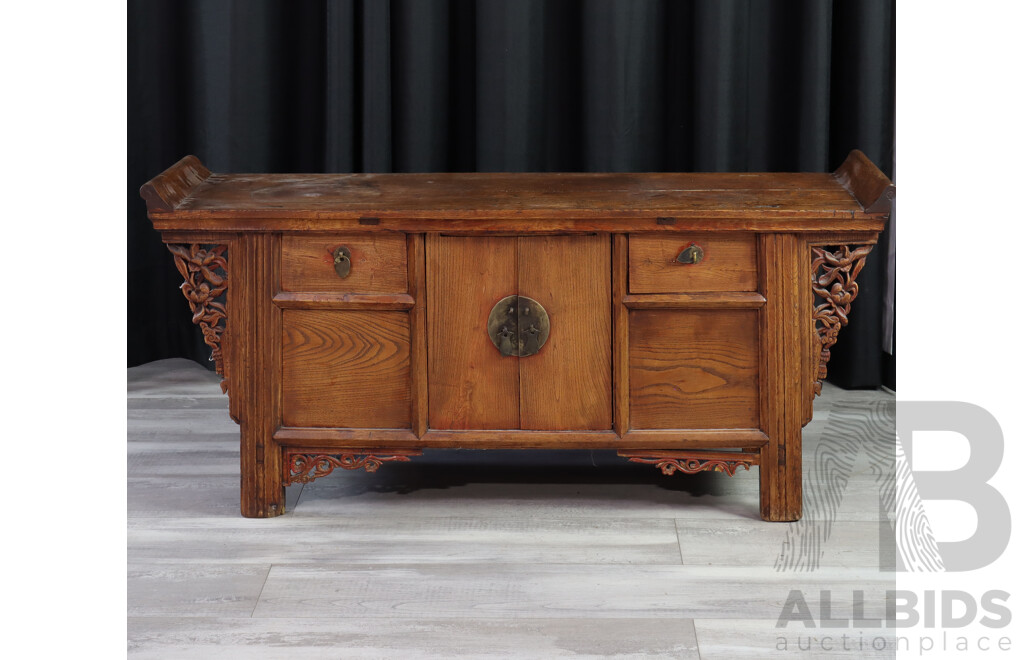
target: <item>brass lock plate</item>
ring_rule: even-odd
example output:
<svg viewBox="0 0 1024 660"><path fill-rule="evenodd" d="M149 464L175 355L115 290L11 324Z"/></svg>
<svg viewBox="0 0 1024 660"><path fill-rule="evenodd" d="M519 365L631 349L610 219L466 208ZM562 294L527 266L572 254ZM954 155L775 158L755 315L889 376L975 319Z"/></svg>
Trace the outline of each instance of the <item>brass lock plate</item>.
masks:
<svg viewBox="0 0 1024 660"><path fill-rule="evenodd" d="M350 274L352 263L350 249L346 246L340 246L333 251L333 263L335 272L339 278L345 278Z"/></svg>
<svg viewBox="0 0 1024 660"><path fill-rule="evenodd" d="M680 252L675 261L682 264L696 264L701 262L704 257L704 251L701 246L695 243L691 243Z"/></svg>
<svg viewBox="0 0 1024 660"><path fill-rule="evenodd" d="M503 356L525 357L536 354L545 345L550 333L550 320L546 310L535 300L525 296L511 295L500 300L492 309L488 317L487 328L488 335L494 345Z"/></svg>

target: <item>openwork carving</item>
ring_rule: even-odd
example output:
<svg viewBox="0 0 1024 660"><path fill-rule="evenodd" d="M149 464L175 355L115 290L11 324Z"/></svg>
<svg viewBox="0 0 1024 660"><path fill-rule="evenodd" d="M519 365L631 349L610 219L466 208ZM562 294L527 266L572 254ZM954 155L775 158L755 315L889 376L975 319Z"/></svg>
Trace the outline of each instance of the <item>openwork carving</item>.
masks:
<svg viewBox="0 0 1024 660"><path fill-rule="evenodd" d="M175 264L184 279L181 289L193 313L192 321L200 327L206 344L211 348L210 360L215 362L217 373L223 377L220 388L227 393L229 381L222 343L222 337L226 327L227 314L225 302L228 285L228 266L224 253L227 249L226 245L203 247L198 244L185 245L167 244L174 258Z"/></svg>
<svg viewBox="0 0 1024 660"><path fill-rule="evenodd" d="M621 454L632 462L655 465L666 475L671 475L678 472L689 474L695 474L704 471L722 472L733 477L740 466L749 471L751 465L755 465L759 462L754 456L736 452L734 457L725 452L713 453L687 453L689 454L674 453L670 455L649 455Z"/></svg>
<svg viewBox="0 0 1024 660"><path fill-rule="evenodd" d="M851 305L858 294L859 287L855 280L862 269L873 246L863 245L851 250L850 246L842 245L832 252L823 246L812 246L812 287L814 295L822 301L814 307L813 317L820 344L820 350L817 368L814 378L814 394L820 395L823 381L827 375L827 365L830 359L830 348L836 343L840 329L848 324Z"/></svg>
<svg viewBox="0 0 1024 660"><path fill-rule="evenodd" d="M363 468L368 472L375 472L385 462L408 462L413 455L421 455L418 451L405 451L386 454L356 453L327 454L302 452L286 452L285 459L287 469L284 480L286 485L297 483L308 483L320 477L330 474L334 469L339 468L351 470Z"/></svg>

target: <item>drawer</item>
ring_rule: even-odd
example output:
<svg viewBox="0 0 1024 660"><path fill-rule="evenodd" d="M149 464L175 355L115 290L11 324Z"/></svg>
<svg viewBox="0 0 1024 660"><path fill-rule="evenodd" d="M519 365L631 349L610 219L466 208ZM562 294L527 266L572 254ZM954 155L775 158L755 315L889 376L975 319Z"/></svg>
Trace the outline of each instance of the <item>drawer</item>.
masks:
<svg viewBox="0 0 1024 660"><path fill-rule="evenodd" d="M404 234L385 233L316 236L302 235L283 235L282 242L281 288L286 291L365 293L404 293L408 290L407 255L406 238ZM342 279L335 270L334 253L340 247L348 248L351 262L348 274Z"/></svg>
<svg viewBox="0 0 1024 660"><path fill-rule="evenodd" d="M667 234L632 234L629 238L629 289L631 293L716 292L731 291L756 291L758 285L755 235L751 234L730 235L698 233ZM704 253L699 263L679 263L676 258L691 244L696 244Z"/></svg>

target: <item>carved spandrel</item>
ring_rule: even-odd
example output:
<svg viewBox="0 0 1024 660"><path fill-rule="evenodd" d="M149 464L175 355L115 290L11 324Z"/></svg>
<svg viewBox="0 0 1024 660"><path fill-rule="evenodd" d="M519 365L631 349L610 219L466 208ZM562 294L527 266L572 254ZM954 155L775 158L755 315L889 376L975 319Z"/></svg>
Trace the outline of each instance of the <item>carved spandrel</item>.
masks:
<svg viewBox="0 0 1024 660"><path fill-rule="evenodd" d="M866 263L866 258L874 245L849 246L843 245L831 249L827 246L811 246L812 260L811 266L812 290L815 297L813 320L820 348L818 355L816 372L813 376L815 396L821 394L822 383L827 375L827 365L830 359L830 348L837 342L839 331L848 324L851 306L860 291L856 279Z"/></svg>
<svg viewBox="0 0 1024 660"><path fill-rule="evenodd" d="M384 462L408 462L411 456L420 455L420 451L401 451L391 450L378 453L354 452L331 454L299 451L287 452L285 458L284 484L307 483L331 473L336 468L351 470L363 468L368 472L375 472Z"/></svg>
<svg viewBox="0 0 1024 660"><path fill-rule="evenodd" d="M228 392L229 382L228 366L225 356L223 339L227 323L226 297L228 286L228 263L226 255L227 245L204 246L197 244L184 245L168 244L167 247L173 256L176 267L184 280L180 287L193 314L192 321L200 327L206 344L211 348L211 359L215 364L217 373L223 377L221 388L224 393Z"/></svg>
<svg viewBox="0 0 1024 660"><path fill-rule="evenodd" d="M746 452L724 452L702 451L676 452L653 452L649 454L641 452L620 452L618 454L631 462L655 465L665 476L677 473L694 474L705 471L721 472L732 477L740 467L747 470L753 465L758 465L759 461L757 454Z"/></svg>

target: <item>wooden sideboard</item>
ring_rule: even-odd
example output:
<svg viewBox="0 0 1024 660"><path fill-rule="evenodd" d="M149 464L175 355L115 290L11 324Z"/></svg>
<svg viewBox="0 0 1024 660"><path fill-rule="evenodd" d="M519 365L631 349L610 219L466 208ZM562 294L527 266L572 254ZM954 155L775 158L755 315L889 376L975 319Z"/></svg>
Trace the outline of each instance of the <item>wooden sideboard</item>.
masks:
<svg viewBox="0 0 1024 660"><path fill-rule="evenodd" d="M889 214L895 187L860 151L853 151L836 173L464 174L218 174L189 155L141 187L152 223L160 231L184 280L182 289L230 397L230 415L241 426L241 511L250 518L284 513L284 486L323 477L337 468L375 470L390 461L410 461L425 448L602 448L670 474L759 468L761 517L769 521L793 521L801 516L801 430L810 420L832 347L858 293L856 279Z"/></svg>

